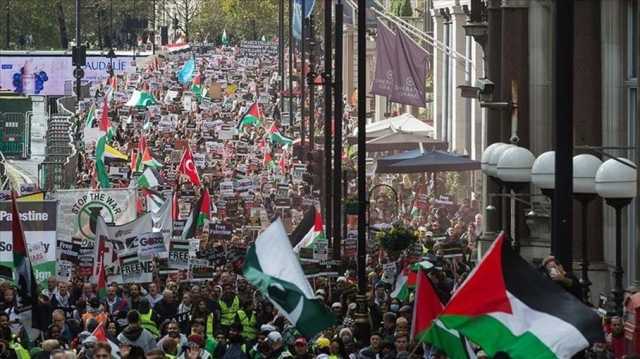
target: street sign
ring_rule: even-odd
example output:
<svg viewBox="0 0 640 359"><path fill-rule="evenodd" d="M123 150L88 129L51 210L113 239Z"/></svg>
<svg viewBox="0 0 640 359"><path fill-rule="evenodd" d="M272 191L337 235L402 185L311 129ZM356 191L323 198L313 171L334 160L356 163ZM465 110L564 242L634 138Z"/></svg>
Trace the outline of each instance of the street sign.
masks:
<svg viewBox="0 0 640 359"><path fill-rule="evenodd" d="M82 68L78 67L76 68L75 68L73 72L74 78L78 79L79 80L83 78L84 76L84 70Z"/></svg>

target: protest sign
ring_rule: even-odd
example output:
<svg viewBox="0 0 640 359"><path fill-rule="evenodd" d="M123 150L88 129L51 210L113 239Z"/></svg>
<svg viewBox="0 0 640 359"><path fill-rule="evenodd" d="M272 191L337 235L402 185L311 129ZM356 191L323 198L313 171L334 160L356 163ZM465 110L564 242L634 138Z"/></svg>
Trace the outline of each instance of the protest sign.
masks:
<svg viewBox="0 0 640 359"><path fill-rule="evenodd" d="M24 232L26 242L32 262L35 279L40 284L45 284L47 278L56 274L56 231L59 227L56 220L57 210L55 201L44 201L24 202L20 201L17 205ZM0 203L0 265L13 269L13 240L11 228L12 220L11 202L4 201Z"/></svg>
<svg viewBox="0 0 640 359"><path fill-rule="evenodd" d="M208 260L204 259L191 259L190 264L191 281L195 282L206 281L212 279L215 272L214 268L210 265Z"/></svg>
<svg viewBox="0 0 640 359"><path fill-rule="evenodd" d="M137 239L138 244L137 249L138 256L142 258L150 258L158 255L166 251L163 234L159 232L152 232L150 233L145 233L140 235Z"/></svg>
<svg viewBox="0 0 640 359"><path fill-rule="evenodd" d="M260 41L242 41L240 44L240 56L243 57L254 58L266 56L277 56L278 49L276 44L272 42Z"/></svg>
<svg viewBox="0 0 640 359"><path fill-rule="evenodd" d="M190 246L188 240L184 240L174 239L170 243L168 263L172 268L181 269L189 269L189 250Z"/></svg>

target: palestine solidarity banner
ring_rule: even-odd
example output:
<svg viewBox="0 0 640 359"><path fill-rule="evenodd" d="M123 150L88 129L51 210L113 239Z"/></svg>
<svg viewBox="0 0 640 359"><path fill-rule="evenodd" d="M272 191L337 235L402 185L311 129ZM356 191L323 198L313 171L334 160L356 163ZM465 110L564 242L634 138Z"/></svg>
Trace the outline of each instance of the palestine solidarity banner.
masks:
<svg viewBox="0 0 640 359"><path fill-rule="evenodd" d="M390 98L393 102L420 107L425 107L426 87L426 81L428 62L428 55L426 51L421 48L406 34L402 30L397 30L397 44L394 51L396 58L394 62L393 75L394 88L391 94Z"/></svg>
<svg viewBox="0 0 640 359"><path fill-rule="evenodd" d="M104 259L108 282L128 283L133 280L137 283L150 282L152 278L153 267L152 258L141 258L138 254L141 245L144 251L149 252L148 247L153 245L159 241L162 242L160 233L158 233L156 239L148 237L153 236L152 229L152 220L150 214L146 214L131 222L120 226L107 226L103 218L99 217L96 222L96 233L98 239L105 242L105 252ZM98 273L97 262L94 260L94 275ZM94 259L97 258L97 252L98 244L94 242L95 254ZM127 257L127 261L123 262L121 257L125 254L126 250ZM123 270L123 263L128 265L126 274Z"/></svg>
<svg viewBox="0 0 640 359"><path fill-rule="evenodd" d="M59 190L54 193L54 197L58 200L57 235L57 241L70 241L74 239L84 241L95 238L95 218L102 216L106 222L121 225L135 220L137 215L136 210L137 189L103 189L99 191L80 189L78 190Z"/></svg>
<svg viewBox="0 0 640 359"><path fill-rule="evenodd" d="M394 89L393 72L393 65L396 55L396 34L381 21L377 19L376 52L376 58L375 75L371 92L376 95L390 97L392 94Z"/></svg>
<svg viewBox="0 0 640 359"><path fill-rule="evenodd" d="M26 202L18 201L18 206L29 254L33 268L35 280L40 284L46 283L48 277L56 274L56 217L57 205L55 201L42 201ZM0 265L13 268L13 250L11 224L12 220L11 201L1 201L0 206Z"/></svg>

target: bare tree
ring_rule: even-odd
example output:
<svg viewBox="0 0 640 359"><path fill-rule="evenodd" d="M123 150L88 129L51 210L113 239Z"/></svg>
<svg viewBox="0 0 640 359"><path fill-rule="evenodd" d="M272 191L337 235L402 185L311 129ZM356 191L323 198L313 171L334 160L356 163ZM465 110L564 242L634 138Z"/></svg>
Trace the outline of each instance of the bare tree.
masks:
<svg viewBox="0 0 640 359"><path fill-rule="evenodd" d="M178 28L182 30L184 33L187 41L189 41L191 25L194 19L197 15L201 8L202 0L175 0L175 10L173 15L172 20L178 24Z"/></svg>

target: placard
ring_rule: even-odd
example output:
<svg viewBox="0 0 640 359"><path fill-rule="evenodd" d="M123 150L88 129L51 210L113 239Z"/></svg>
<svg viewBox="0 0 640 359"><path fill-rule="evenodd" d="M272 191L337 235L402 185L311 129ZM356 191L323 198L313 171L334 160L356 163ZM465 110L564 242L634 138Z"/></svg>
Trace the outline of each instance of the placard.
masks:
<svg viewBox="0 0 640 359"><path fill-rule="evenodd" d="M162 232L153 232L151 233L145 233L139 236L137 239L139 245L137 246L138 252L138 256L144 258L150 258L158 255L167 251L164 242L164 237Z"/></svg>
<svg viewBox="0 0 640 359"><path fill-rule="evenodd" d="M240 44L240 49L239 53L240 57L254 58L261 57L273 57L277 56L278 49L276 44L272 42L260 41L242 41Z"/></svg>
<svg viewBox="0 0 640 359"><path fill-rule="evenodd" d="M189 250L190 246L188 240L183 240L175 239L170 242L169 256L168 259L168 263L172 268L181 269L189 269Z"/></svg>

